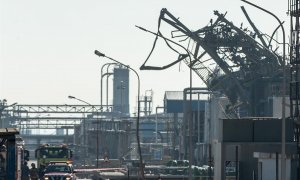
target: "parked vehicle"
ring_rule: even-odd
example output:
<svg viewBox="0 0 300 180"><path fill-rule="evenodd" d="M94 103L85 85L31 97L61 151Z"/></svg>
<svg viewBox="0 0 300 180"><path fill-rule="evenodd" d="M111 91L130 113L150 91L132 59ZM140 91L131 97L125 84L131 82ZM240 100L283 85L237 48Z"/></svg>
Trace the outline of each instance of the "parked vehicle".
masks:
<svg viewBox="0 0 300 180"><path fill-rule="evenodd" d="M75 174L74 168L73 168L72 164L70 164L66 162L50 162L44 171L44 175L42 179L45 180L59 179L72 180L76 180L77 178Z"/></svg>
<svg viewBox="0 0 300 180"><path fill-rule="evenodd" d="M35 156L37 160L37 168L41 168L42 165L42 168L47 167L48 164L52 161L52 162L56 161L67 162L72 163L72 159L73 155L72 150L66 145L52 145L44 144L46 145L41 145L35 152Z"/></svg>

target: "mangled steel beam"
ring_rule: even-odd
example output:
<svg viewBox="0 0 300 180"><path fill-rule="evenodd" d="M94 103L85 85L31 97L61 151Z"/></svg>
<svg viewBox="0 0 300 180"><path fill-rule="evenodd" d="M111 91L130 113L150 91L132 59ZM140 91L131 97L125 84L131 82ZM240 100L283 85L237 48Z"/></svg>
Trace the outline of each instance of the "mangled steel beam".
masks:
<svg viewBox="0 0 300 180"><path fill-rule="evenodd" d="M153 34L157 36L150 54L146 60L140 68L142 70L163 70L173 65L182 60L200 77L210 90L215 91L219 91L228 97L233 105L228 109L233 109L236 107L243 107L247 109L247 116L260 115L258 104L261 99L267 97L267 92L262 92L261 96L257 91L265 90L269 86L278 85L279 78L282 74L282 58L276 52L271 50L263 38L263 34L257 34L258 32L252 21L252 27L255 27L255 33L245 28L241 27L237 27L231 22L226 19L224 14L221 14L217 11L213 11L217 18L215 22L211 20L209 25L194 31L190 29L181 22L166 9L162 9L159 17L158 28L158 32ZM155 47L156 42L158 38L163 38L169 47L179 54L177 60L165 66L160 67L152 66L148 66L147 63ZM171 38L166 38L160 30L161 23L165 23L176 29L171 32ZM171 43L184 49L185 53L183 54L176 51L172 48ZM254 39L258 36L263 45ZM183 41L189 42L184 48ZM178 37L186 39L177 41Z"/></svg>

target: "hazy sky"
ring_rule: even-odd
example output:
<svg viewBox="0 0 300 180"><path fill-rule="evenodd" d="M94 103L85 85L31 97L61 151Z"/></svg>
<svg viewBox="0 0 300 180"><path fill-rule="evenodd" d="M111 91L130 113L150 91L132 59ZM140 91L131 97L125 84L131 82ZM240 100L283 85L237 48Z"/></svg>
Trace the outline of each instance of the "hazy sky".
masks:
<svg viewBox="0 0 300 180"><path fill-rule="evenodd" d="M67 98L69 94L93 104L100 104L100 69L103 64L111 61L94 55L94 50L97 49L137 70L141 80L141 95L144 95L146 90L152 89L154 93L153 107L163 104L163 96L165 91L180 91L189 86L189 70L185 64L177 65L162 71L140 71L139 68L145 60L152 46L155 37L138 29L134 25L141 26L153 31L157 31L157 22L161 8L166 8L175 16L179 18L188 27L195 30L206 26L211 18L216 19L212 11L217 10L222 13L228 12L226 18L238 26L244 21L244 27L249 26L239 6L244 5L251 18L261 31L271 34L278 24L271 16L248 5L238 0L216 0L212 1L198 0L50 0L0 0L0 99L7 99L9 104L16 102L20 104L79 104ZM288 4L286 0L252 0L252 2L265 8L276 14L281 20L286 21L286 35L289 36L289 18L286 14ZM136 106L137 82L134 74L130 73L130 104L132 108ZM149 65L166 64L172 61L170 51L160 51L159 59L149 59ZM193 87L205 86L200 79L194 75ZM108 96L111 102L112 93Z"/></svg>

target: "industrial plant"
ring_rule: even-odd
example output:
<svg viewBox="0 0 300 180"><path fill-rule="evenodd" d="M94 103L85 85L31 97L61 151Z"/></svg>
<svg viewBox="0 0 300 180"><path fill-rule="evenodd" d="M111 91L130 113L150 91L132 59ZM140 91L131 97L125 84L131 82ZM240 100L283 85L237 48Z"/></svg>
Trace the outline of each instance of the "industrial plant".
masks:
<svg viewBox="0 0 300 180"><path fill-rule="evenodd" d="M288 14L291 20L290 32L284 30L283 23L273 13L246 0L242 0L245 6L241 6L241 10L250 25L237 24L226 17L227 13L222 13L216 10L212 13L207 25L196 30L192 29L174 13L163 7L158 15L158 22L156 31L137 25L138 30L153 37L154 42L144 62L140 62L140 68L138 72L130 67L98 50L91 50L97 58L108 59L109 63L102 64L100 82L100 103L93 104L71 94L67 96L69 104L11 104L5 99L0 101L1 146L0 151L0 179L17 179L21 177L20 165L25 162L35 162L38 168L45 168L55 161L65 161L71 164L78 179L166 179L263 180L280 179L300 180L300 103L299 66L300 62L299 45L300 0L289 0ZM139 72L146 71L163 71L181 62L187 66L190 72L190 86L173 91L165 90L162 106L154 106L153 99L156 90L149 89L141 92ZM263 29L258 29L245 7L256 8L274 17L280 22L272 34L265 34ZM177 59L159 66L151 64L152 56L158 49L157 44L161 42L175 54ZM129 95L132 88L131 76L138 79L138 94L133 97ZM202 87L192 81L192 76L199 78L206 85ZM283 40L275 39L275 33L288 33L283 35ZM50 155L50 152L58 153L62 152L67 153L62 156ZM51 177L45 169L44 179ZM130 104L130 99L135 99L135 104ZM11 172L12 167L15 171Z"/></svg>

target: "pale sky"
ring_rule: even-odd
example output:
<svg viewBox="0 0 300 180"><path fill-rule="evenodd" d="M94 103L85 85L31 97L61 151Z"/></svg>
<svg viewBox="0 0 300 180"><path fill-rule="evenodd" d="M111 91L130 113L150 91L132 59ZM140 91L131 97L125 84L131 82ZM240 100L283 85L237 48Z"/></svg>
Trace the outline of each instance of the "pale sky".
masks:
<svg viewBox="0 0 300 180"><path fill-rule="evenodd" d="M189 86L189 70L185 64L178 64L166 70L160 71L140 71L139 68L145 60L153 44L154 36L137 29L134 25L138 25L153 31L157 30L158 17L162 8L167 8L175 17L179 17L181 22L191 29L195 30L206 26L210 19L217 19L212 11L217 10L221 13L227 12L226 18L238 26L243 22L244 27L250 27L239 6L243 5L258 28L265 33L271 34L279 24L273 17L238 0L216 0L212 1L198 0L50 0L0 0L0 99L7 99L9 105L15 102L19 104L80 104L67 98L69 94L93 104L100 104L100 69L103 64L111 61L104 58L100 58L93 53L96 49L115 59L135 69L139 73L141 81L141 95L145 95L145 90L153 90L154 94L153 108L163 105L163 96L165 91L180 91ZM251 0L251 2L263 7L276 14L285 23L286 37L289 37L289 18L286 14L288 5L286 0ZM149 65L169 64L172 59L173 52L159 50L159 59L152 59L148 61ZM130 72L130 103L131 109L136 106L137 82L134 74ZM200 79L194 75L193 82L193 87L205 86ZM112 93L108 96L111 102ZM281 31L279 31L279 42L281 35Z"/></svg>

